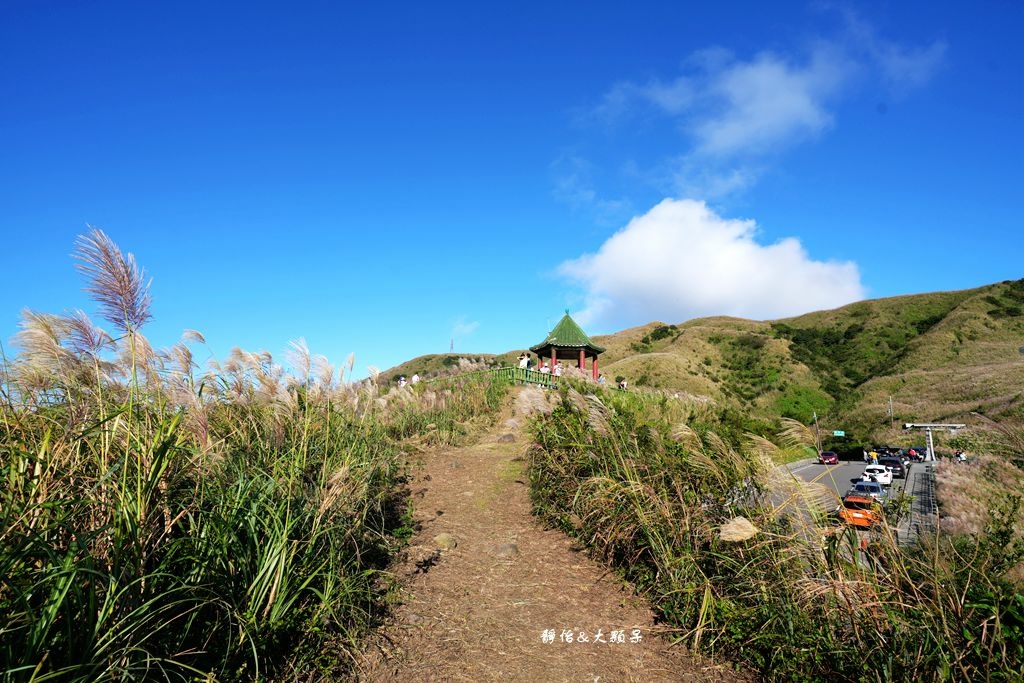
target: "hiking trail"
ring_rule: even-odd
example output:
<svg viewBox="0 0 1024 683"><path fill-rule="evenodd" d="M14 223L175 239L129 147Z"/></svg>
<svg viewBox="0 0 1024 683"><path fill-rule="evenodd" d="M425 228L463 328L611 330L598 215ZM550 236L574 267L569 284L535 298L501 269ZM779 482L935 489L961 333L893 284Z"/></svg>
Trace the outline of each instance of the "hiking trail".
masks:
<svg viewBox="0 0 1024 683"><path fill-rule="evenodd" d="M529 444L525 416L544 395L539 389L518 389L513 416L507 413L478 443L464 447L443 447L424 451L411 474L410 486L414 508L415 531L407 549L392 569L401 583L401 601L358 662L359 680L374 681L724 681L749 680L727 669L703 664L664 638L649 606L559 530L546 529L531 513L524 455Z"/></svg>

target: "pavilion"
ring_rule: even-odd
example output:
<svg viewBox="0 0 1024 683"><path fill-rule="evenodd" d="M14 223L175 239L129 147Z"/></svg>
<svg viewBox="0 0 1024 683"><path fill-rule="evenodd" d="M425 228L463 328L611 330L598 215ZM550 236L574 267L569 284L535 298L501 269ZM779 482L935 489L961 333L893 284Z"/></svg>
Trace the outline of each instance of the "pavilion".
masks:
<svg viewBox="0 0 1024 683"><path fill-rule="evenodd" d="M565 314L555 327L549 333L543 342L530 347L530 351L536 353L540 360L550 359L553 372L557 360L577 362L579 370L585 370L585 362L588 357L592 358L592 375L594 380L598 380L598 355L606 350L602 347L594 344L587 335L571 317L567 309Z"/></svg>

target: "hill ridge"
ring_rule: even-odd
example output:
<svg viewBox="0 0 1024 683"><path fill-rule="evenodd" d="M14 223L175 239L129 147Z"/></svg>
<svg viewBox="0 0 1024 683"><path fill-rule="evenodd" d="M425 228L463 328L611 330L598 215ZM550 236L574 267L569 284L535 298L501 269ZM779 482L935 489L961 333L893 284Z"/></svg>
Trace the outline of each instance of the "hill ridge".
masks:
<svg viewBox="0 0 1024 683"><path fill-rule="evenodd" d="M591 339L608 349L601 357L601 369L607 377L625 376L632 388L699 395L757 419L770 421L787 416L809 423L814 413L865 438L897 438L891 424L954 417L969 421L973 412L995 420L1024 416L1024 359L1018 349L1024 347L1024 278L961 290L912 294L862 300L833 309L762 321L719 315L672 323L655 321ZM444 354L415 358L385 373L385 377L435 372L459 364L459 358L472 358L477 366L512 365L521 348L498 354Z"/></svg>

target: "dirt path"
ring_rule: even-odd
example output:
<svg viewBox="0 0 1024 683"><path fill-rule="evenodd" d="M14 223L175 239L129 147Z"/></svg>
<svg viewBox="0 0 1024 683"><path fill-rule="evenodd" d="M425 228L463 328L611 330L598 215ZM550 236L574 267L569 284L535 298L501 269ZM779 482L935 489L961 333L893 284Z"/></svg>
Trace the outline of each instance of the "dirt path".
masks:
<svg viewBox="0 0 1024 683"><path fill-rule="evenodd" d="M523 457L527 443L519 419L508 419L475 446L425 452L411 483L418 527L404 562L394 569L403 583L402 602L359 664L361 681L725 681L734 680L733 674L701 665L658 635L650 610L601 567L573 548L570 540L560 532L542 528L531 514Z"/></svg>

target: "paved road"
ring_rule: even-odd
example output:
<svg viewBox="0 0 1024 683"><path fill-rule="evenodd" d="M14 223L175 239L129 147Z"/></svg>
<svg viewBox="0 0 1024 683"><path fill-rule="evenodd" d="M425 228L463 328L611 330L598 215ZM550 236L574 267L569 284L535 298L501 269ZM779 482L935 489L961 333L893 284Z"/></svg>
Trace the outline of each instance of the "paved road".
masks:
<svg viewBox="0 0 1024 683"><path fill-rule="evenodd" d="M842 461L837 465L820 465L816 460L808 459L789 464L788 467L792 473L801 479L808 482L816 482L827 485L835 491L837 496L841 498L855 481L859 481L865 465L862 461ZM931 463L913 463L907 479L895 479L890 490L890 495L894 495L899 492L905 490L909 493L913 492L917 477L930 468Z"/></svg>
<svg viewBox="0 0 1024 683"><path fill-rule="evenodd" d="M913 463L906 480L896 478L890 490L890 496L894 496L903 490L913 497L911 514L903 520L898 530L901 541L909 540L921 532L934 528L935 514L933 462ZM842 461L837 465L822 465L812 458L791 463L787 466L793 474L804 481L823 484L835 492L837 503L850 487L854 481L858 481L865 465L863 461Z"/></svg>

